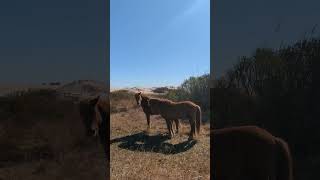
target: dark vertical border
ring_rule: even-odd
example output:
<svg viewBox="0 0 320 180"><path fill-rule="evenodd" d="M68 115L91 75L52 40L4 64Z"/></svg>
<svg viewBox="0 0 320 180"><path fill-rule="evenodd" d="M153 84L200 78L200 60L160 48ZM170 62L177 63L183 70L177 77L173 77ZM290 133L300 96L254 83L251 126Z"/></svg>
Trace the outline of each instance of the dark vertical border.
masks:
<svg viewBox="0 0 320 180"><path fill-rule="evenodd" d="M214 37L213 28L213 20L214 12L213 14L214 6L214 0L210 0L210 77L211 79L210 84L210 88L213 88L213 82L212 84L214 77L214 70L213 61L214 63L213 54L213 43L214 45L213 40L213 35Z"/></svg>
<svg viewBox="0 0 320 180"><path fill-rule="evenodd" d="M213 89L214 71L214 63L213 54L214 52L213 47L214 41L213 43L214 37L214 32L213 34L214 29L213 25L214 7L214 0L210 0L210 80L211 78L210 83L209 88L210 86L210 96L209 94L210 102L210 179L214 179L214 170L213 151L213 133L212 135L213 127L213 110L212 112L213 106L212 100L211 98L213 93Z"/></svg>
<svg viewBox="0 0 320 180"><path fill-rule="evenodd" d="M106 29L105 34L106 32L106 49L105 47L106 53L106 57L107 65L106 69L107 69L106 73L107 79L106 77L107 89L108 96L109 98L110 90L110 0L106 0L106 12L105 17ZM106 178L107 180L110 179L110 111L108 111L106 119L107 121L106 125L107 130L106 137L107 141L106 146L107 157L106 166ZM109 106L110 108L110 102L108 97Z"/></svg>

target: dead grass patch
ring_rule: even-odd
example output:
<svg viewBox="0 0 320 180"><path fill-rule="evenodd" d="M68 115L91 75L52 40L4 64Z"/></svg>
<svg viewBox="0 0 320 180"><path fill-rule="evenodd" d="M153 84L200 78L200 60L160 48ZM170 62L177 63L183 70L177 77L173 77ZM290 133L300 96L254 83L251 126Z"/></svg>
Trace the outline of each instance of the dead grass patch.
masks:
<svg viewBox="0 0 320 180"><path fill-rule="evenodd" d="M96 179L105 179L106 167L103 151L98 139L90 139L85 136L85 130L81 120L77 105L73 104L70 100L59 99L50 91L39 91L37 92L28 92L22 95L3 98L0 102L0 109L6 113L6 116L0 116L0 146L1 150L0 159L0 179L25 179L29 180L56 179L63 179L78 180L95 178Z"/></svg>

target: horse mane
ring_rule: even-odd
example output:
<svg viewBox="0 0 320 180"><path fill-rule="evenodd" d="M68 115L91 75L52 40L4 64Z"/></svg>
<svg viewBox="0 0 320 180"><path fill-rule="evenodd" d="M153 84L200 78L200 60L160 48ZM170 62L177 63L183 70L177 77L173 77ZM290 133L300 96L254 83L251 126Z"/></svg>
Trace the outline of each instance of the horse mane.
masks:
<svg viewBox="0 0 320 180"><path fill-rule="evenodd" d="M110 104L109 106L109 96L105 95L99 95L98 98L97 103L96 101L95 107L96 107L102 111L108 114L109 114L110 110L109 112L110 109L109 108Z"/></svg>

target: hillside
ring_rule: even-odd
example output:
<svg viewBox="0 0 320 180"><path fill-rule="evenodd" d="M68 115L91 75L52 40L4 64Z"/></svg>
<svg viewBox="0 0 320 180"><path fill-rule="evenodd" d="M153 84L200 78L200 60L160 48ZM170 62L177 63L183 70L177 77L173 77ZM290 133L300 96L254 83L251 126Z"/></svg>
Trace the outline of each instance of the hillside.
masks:
<svg viewBox="0 0 320 180"><path fill-rule="evenodd" d="M57 88L56 90L61 93L69 94L82 97L94 96L99 94L108 92L108 88L106 84L106 83L98 81L90 80L77 80L63 85Z"/></svg>
<svg viewBox="0 0 320 180"><path fill-rule="evenodd" d="M127 91L131 93L142 92L144 94L154 94L156 95L169 93L167 92L173 89L176 89L176 87L170 86L166 86L164 87L153 87L149 88L141 87L135 87L119 88L110 88L110 92L121 91Z"/></svg>
<svg viewBox="0 0 320 180"><path fill-rule="evenodd" d="M58 83L60 82L54 83L32 84L4 84L0 85L0 96L3 96L7 94L19 91L37 90L41 89L45 89L56 90L58 93L72 96L83 97L89 97L94 96L101 93L105 93L109 91L106 83L104 82L93 80L75 80L75 81L63 83Z"/></svg>

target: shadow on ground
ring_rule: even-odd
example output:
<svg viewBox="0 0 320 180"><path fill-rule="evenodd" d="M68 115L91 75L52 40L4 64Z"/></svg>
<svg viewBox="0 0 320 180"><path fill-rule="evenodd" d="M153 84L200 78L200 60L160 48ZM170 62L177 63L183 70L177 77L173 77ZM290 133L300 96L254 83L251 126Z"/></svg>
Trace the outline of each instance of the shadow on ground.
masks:
<svg viewBox="0 0 320 180"><path fill-rule="evenodd" d="M118 146L120 148L129 150L134 151L148 152L152 152L166 154L176 154L184 152L192 148L197 142L196 140L190 140L177 144L171 144L166 142L164 142L170 138L166 135L161 134L149 136L142 132L131 135L110 140L110 144L121 142Z"/></svg>

